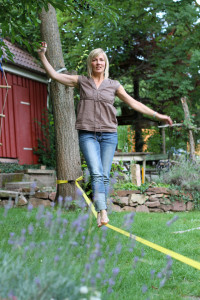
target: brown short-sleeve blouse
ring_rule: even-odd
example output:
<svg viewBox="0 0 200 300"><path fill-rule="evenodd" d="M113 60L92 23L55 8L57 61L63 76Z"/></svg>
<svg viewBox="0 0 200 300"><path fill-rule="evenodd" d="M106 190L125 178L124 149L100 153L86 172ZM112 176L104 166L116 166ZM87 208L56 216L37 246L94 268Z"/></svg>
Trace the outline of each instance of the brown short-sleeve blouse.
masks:
<svg viewBox="0 0 200 300"><path fill-rule="evenodd" d="M80 94L80 101L78 105L77 118L75 128L78 130L83 130L99 132L117 132L117 127L116 110L114 106L113 107L116 92L120 85L119 81L108 79L104 79L98 89L97 88L93 79L89 77L83 76L79 76L78 79Z"/></svg>

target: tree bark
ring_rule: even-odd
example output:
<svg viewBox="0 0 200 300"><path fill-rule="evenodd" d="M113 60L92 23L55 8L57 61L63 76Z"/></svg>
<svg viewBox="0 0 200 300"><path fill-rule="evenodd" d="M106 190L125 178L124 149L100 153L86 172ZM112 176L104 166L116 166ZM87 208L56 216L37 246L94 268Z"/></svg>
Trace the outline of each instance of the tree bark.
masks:
<svg viewBox="0 0 200 300"><path fill-rule="evenodd" d="M195 144L193 136L193 133L191 129L189 129L189 136L190 152L190 158L194 161L196 160L195 155ZM189 121L190 121L190 115L188 106L186 97L182 97L184 98L181 98L181 100L185 116L185 119Z"/></svg>
<svg viewBox="0 0 200 300"><path fill-rule="evenodd" d="M142 127L141 129L142 123L142 115L140 113L136 112L136 119L137 121L135 125L135 151L138 152L142 152L143 150L144 142L142 132ZM133 78L134 94L134 98L138 100L139 102L139 80L137 78Z"/></svg>
<svg viewBox="0 0 200 300"><path fill-rule="evenodd" d="M57 180L76 180L81 174L81 166L77 132L75 129L75 114L73 94L73 87L67 87L57 82L52 80L50 84L50 95L53 105L53 110L56 138L56 162ZM47 52L47 58L56 71L65 67L60 38L55 9L49 4L49 8L48 12L43 9L40 15L41 25L41 34L42 40L46 41L48 45ZM74 183L66 183L64 184L59 184L57 190L57 197L60 196L64 197L69 196L75 197L75 193L76 187Z"/></svg>

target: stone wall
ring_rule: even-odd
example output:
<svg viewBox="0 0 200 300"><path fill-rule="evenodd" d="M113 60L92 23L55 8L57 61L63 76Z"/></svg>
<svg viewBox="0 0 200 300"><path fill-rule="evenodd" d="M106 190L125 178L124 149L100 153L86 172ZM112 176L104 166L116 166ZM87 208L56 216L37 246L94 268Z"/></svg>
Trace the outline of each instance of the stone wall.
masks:
<svg viewBox="0 0 200 300"><path fill-rule="evenodd" d="M122 190L118 191L112 195L112 200L113 204L112 207L113 211L119 212L124 211L147 212L167 212L171 211L175 212L188 211L194 209L194 204L191 193L184 193L177 190L173 190L161 187L151 187L143 193L137 190L136 191L132 190L133 191Z"/></svg>
<svg viewBox="0 0 200 300"><path fill-rule="evenodd" d="M167 212L171 211L175 212L188 211L192 210L194 208L194 204L191 193L181 193L177 190L173 190L165 188L157 187L153 187L142 193L137 190L121 190L116 192L111 196L112 200L112 210L118 212L124 211L145 212ZM51 206L55 200L56 192L48 188L42 191L36 186L34 190L29 187L24 187L17 191L12 191L0 190L0 206L4 206L9 204L11 207L15 207L26 206L30 203L33 207L37 207L40 205L47 206Z"/></svg>
<svg viewBox="0 0 200 300"><path fill-rule="evenodd" d="M46 207L52 205L55 200L56 194L56 192L51 190L50 188L46 191L41 191L36 187L33 192L33 188L25 187L27 188L23 188L19 191L12 191L0 190L0 206L4 206L8 205L11 207L22 207L26 206L30 204L34 207L38 207L38 206L42 205Z"/></svg>

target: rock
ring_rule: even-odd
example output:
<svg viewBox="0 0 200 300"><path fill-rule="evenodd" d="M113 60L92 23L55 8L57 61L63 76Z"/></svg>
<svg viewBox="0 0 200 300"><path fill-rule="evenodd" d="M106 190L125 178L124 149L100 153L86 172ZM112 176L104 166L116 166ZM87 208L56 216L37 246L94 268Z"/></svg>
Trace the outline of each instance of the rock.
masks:
<svg viewBox="0 0 200 300"><path fill-rule="evenodd" d="M130 195L129 198L129 205L132 206L133 206L132 203L136 203L135 202L142 205L142 204L146 203L145 202L148 198L149 197L142 194L132 194L134 195Z"/></svg>
<svg viewBox="0 0 200 300"><path fill-rule="evenodd" d="M194 209L194 203L191 201L190 201L186 203L186 209L189 211Z"/></svg>
<svg viewBox="0 0 200 300"><path fill-rule="evenodd" d="M158 201L153 201L155 202L147 201L149 202L145 202L145 205L152 208L153 207L159 207L160 206L160 202Z"/></svg>
<svg viewBox="0 0 200 300"><path fill-rule="evenodd" d="M175 196L179 196L180 194L181 193L177 190L169 190L170 195Z"/></svg>
<svg viewBox="0 0 200 300"><path fill-rule="evenodd" d="M37 198L30 198L29 201L29 203L33 205L33 207L37 207L42 205L46 207L47 207L51 206L51 202L50 200L46 200Z"/></svg>
<svg viewBox="0 0 200 300"><path fill-rule="evenodd" d="M171 201L168 199L160 199L160 203L166 205L171 205Z"/></svg>
<svg viewBox="0 0 200 300"><path fill-rule="evenodd" d="M149 214L149 210L147 206L143 205L138 205L136 208L136 212L148 212Z"/></svg>
<svg viewBox="0 0 200 300"><path fill-rule="evenodd" d="M113 204L112 207L112 211L117 212L121 212L122 210L122 209L119 205Z"/></svg>
<svg viewBox="0 0 200 300"><path fill-rule="evenodd" d="M162 194L170 194L170 192L168 188L162 187L153 187L151 188L150 188L146 191L148 192L152 192L156 194L159 194L157 193Z"/></svg>
<svg viewBox="0 0 200 300"><path fill-rule="evenodd" d="M150 196L148 199L148 201L153 201L151 202L157 201L161 202L162 200L162 198L159 198Z"/></svg>
<svg viewBox="0 0 200 300"><path fill-rule="evenodd" d="M34 196L36 198L44 199L48 199L49 196L47 192L36 192Z"/></svg>
<svg viewBox="0 0 200 300"><path fill-rule="evenodd" d="M181 200L185 201L184 200L186 199L193 200L193 198L191 194L189 193L183 193L179 196L181 196Z"/></svg>
<svg viewBox="0 0 200 300"><path fill-rule="evenodd" d="M9 206L11 209L14 205L14 201L8 200L0 200L0 208L1 206L4 207L9 205Z"/></svg>
<svg viewBox="0 0 200 300"><path fill-rule="evenodd" d="M25 186L23 189L22 187L22 192L26 194L31 194L29 193L34 194L35 194L35 192L39 191L39 188L37 187L31 188L33 187L29 188L31 187L27 188L29 187L26 188Z"/></svg>
<svg viewBox="0 0 200 300"><path fill-rule="evenodd" d="M56 192L51 192L48 196L48 197L51 201L55 201L56 196Z"/></svg>
<svg viewBox="0 0 200 300"><path fill-rule="evenodd" d="M28 204L28 202L26 198L22 195L21 195L15 199L15 205L18 206L23 206Z"/></svg>
<svg viewBox="0 0 200 300"><path fill-rule="evenodd" d="M140 191L136 190L118 190L120 191L116 191L117 196L122 197L128 196L132 194L140 194Z"/></svg>
<svg viewBox="0 0 200 300"><path fill-rule="evenodd" d="M149 196L154 195L154 192L145 192L145 194Z"/></svg>
<svg viewBox="0 0 200 300"><path fill-rule="evenodd" d="M164 194L158 193L150 196L151 200L155 198L163 198L164 196Z"/></svg>
<svg viewBox="0 0 200 300"><path fill-rule="evenodd" d="M7 190L18 191L22 191L23 188L31 188L32 185L33 187L35 183L34 182L30 182L23 181L19 182L9 182L5 183L5 189Z"/></svg>
<svg viewBox="0 0 200 300"><path fill-rule="evenodd" d="M134 207L136 207L138 204L138 202L130 202L129 200L129 206Z"/></svg>
<svg viewBox="0 0 200 300"><path fill-rule="evenodd" d="M183 202L178 201L174 201L172 204L172 209L170 210L175 211L185 211L186 209L186 204Z"/></svg>
<svg viewBox="0 0 200 300"><path fill-rule="evenodd" d="M20 195L19 192L13 191L0 190L0 199L3 198L8 198L6 199L10 198L14 198L14 199Z"/></svg>
<svg viewBox="0 0 200 300"><path fill-rule="evenodd" d="M163 210L159 208L149 208L149 211L152 212L156 212L163 213Z"/></svg>
<svg viewBox="0 0 200 300"><path fill-rule="evenodd" d="M129 204L129 197L119 197L118 200L118 205L120 205L122 207Z"/></svg>
<svg viewBox="0 0 200 300"><path fill-rule="evenodd" d="M125 206L122 208L122 212L123 211L135 212L136 210L136 208L134 207L129 206Z"/></svg>
<svg viewBox="0 0 200 300"><path fill-rule="evenodd" d="M140 165L138 164L131 164L130 168L131 172L131 179L132 183L138 186L141 186L141 176Z"/></svg>
<svg viewBox="0 0 200 300"><path fill-rule="evenodd" d="M172 205L170 204L161 204L159 208L166 212L166 211L170 211L172 209Z"/></svg>

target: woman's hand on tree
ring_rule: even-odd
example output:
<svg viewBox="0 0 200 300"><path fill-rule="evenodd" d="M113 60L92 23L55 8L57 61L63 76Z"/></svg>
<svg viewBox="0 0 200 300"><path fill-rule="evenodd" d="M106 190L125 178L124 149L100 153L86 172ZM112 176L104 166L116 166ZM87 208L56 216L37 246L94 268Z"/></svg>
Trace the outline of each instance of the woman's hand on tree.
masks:
<svg viewBox="0 0 200 300"><path fill-rule="evenodd" d="M45 42L41 42L41 47L37 50L38 54L45 54L47 49L47 43Z"/></svg>

